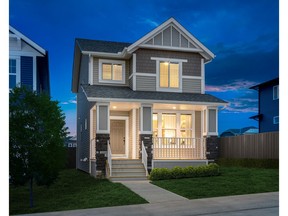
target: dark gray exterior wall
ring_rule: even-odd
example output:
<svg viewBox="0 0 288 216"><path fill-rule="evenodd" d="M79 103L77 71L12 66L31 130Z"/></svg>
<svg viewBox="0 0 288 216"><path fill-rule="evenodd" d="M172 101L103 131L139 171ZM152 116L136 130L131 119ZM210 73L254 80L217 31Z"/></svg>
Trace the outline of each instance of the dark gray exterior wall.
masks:
<svg viewBox="0 0 288 216"><path fill-rule="evenodd" d="M264 86L259 89L259 113L263 115L262 119L259 122L259 131L260 133L265 132L275 131L279 131L279 124L273 124L273 117L275 116L279 116L279 99L275 100L273 100L273 86Z"/></svg>
<svg viewBox="0 0 288 216"><path fill-rule="evenodd" d="M139 73L150 73L155 74L156 72L156 62L155 60L151 60L151 57L172 58L179 59L187 59L187 63L183 62L183 75L190 76L201 76L201 55L197 53L184 52L170 51L159 50L147 49L137 49L139 50L135 51L137 57L136 72Z"/></svg>
<svg viewBox="0 0 288 216"><path fill-rule="evenodd" d="M88 80L89 68L89 56L87 55L82 55L81 59L80 68L80 72L79 83L82 84L88 84Z"/></svg>

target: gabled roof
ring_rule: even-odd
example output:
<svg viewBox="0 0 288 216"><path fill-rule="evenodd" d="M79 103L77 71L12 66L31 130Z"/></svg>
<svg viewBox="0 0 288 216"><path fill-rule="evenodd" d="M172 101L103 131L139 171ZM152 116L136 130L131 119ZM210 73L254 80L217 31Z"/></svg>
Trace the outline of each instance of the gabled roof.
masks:
<svg viewBox="0 0 288 216"><path fill-rule="evenodd" d="M17 30L11 26L9 24L9 31L14 34L21 39L27 43L39 52L44 55L46 55L46 50L44 49L40 46L27 37Z"/></svg>
<svg viewBox="0 0 288 216"><path fill-rule="evenodd" d="M128 101L134 101L141 100L141 102L149 101L154 102L169 101L173 102L184 103L203 104L212 103L216 105L225 105L227 102L208 94L192 93L174 93L168 92L170 93L164 92L134 91L127 87L108 86L98 85L81 85L84 91L88 100L95 100L100 101L98 100L102 98L106 100L115 101L123 100Z"/></svg>
<svg viewBox="0 0 288 216"><path fill-rule="evenodd" d="M249 88L249 89L260 90L258 89L264 87L268 86L271 86L279 84L279 77L278 77L276 78L275 78L271 80L258 84Z"/></svg>

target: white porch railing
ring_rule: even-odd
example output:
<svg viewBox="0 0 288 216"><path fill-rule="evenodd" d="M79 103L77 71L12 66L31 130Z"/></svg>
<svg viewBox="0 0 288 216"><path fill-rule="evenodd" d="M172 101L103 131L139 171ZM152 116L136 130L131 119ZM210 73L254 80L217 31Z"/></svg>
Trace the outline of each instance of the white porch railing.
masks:
<svg viewBox="0 0 288 216"><path fill-rule="evenodd" d="M110 176L112 176L112 154L109 139L107 142L107 157L109 169Z"/></svg>
<svg viewBox="0 0 288 216"><path fill-rule="evenodd" d="M148 157L146 149L144 145L144 143L142 140L142 162L144 166L146 173L146 177L148 175L147 166L147 157Z"/></svg>
<svg viewBox="0 0 288 216"><path fill-rule="evenodd" d="M206 139L204 138L176 138L158 137L154 137L153 140L153 158L156 159L206 159L206 147L205 143Z"/></svg>

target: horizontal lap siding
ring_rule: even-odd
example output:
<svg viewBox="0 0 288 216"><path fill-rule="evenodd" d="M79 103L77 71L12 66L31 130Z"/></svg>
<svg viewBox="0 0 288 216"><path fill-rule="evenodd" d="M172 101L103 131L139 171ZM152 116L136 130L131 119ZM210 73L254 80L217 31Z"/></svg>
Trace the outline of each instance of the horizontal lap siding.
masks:
<svg viewBox="0 0 288 216"><path fill-rule="evenodd" d="M201 93L201 80L199 79L187 79L183 78L182 81L182 89L183 93Z"/></svg>
<svg viewBox="0 0 288 216"><path fill-rule="evenodd" d="M99 82L99 58L93 58L93 84L96 85L105 85L122 86L129 86L129 78L131 64L130 66L130 60L126 60L125 63L125 84L109 83L103 83ZM118 60L123 61L123 59L108 59L111 60ZM107 59L109 58L104 58Z"/></svg>
<svg viewBox="0 0 288 216"><path fill-rule="evenodd" d="M136 90L141 91L156 91L156 77L146 76L136 76L136 84L137 82Z"/></svg>
<svg viewBox="0 0 288 216"><path fill-rule="evenodd" d="M21 85L26 86L29 88L33 89L33 57L31 57L21 56Z"/></svg>

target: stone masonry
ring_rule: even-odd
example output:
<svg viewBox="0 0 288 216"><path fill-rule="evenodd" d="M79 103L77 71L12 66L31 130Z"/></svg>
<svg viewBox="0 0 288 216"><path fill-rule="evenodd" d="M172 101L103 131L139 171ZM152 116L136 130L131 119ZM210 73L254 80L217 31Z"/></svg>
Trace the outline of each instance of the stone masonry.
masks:
<svg viewBox="0 0 288 216"><path fill-rule="evenodd" d="M110 134L96 134L96 177L101 177L106 176L106 169L107 151L107 142L110 138Z"/></svg>
<svg viewBox="0 0 288 216"><path fill-rule="evenodd" d="M209 136L211 137L206 137L206 156L208 160L216 160L219 156L219 138L216 136Z"/></svg>

